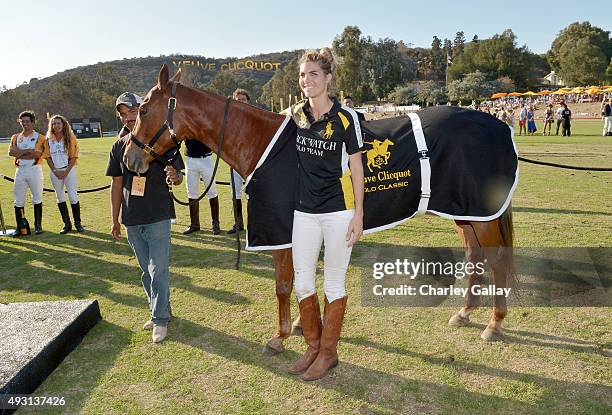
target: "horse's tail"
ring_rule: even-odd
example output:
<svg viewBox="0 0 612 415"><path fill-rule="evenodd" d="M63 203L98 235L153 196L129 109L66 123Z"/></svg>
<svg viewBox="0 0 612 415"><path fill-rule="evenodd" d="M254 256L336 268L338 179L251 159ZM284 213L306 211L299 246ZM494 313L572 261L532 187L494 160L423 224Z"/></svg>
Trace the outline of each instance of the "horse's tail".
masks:
<svg viewBox="0 0 612 415"><path fill-rule="evenodd" d="M514 260L514 253L513 249L514 243L513 239L514 237L512 210L512 205L510 204L507 209L503 212L498 221L499 230L502 238L502 248L504 252L502 254L503 259L507 272L507 281L509 287L518 287L518 282Z"/></svg>

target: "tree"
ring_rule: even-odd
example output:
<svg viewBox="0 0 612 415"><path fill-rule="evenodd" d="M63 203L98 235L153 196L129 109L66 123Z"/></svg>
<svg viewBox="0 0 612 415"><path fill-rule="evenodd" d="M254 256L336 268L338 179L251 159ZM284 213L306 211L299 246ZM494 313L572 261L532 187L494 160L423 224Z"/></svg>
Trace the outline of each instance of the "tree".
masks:
<svg viewBox="0 0 612 415"><path fill-rule="evenodd" d="M604 77L608 60L600 48L590 42L585 38L566 41L559 50L558 61L560 66L559 75L567 84L585 86L594 84L603 79Z"/></svg>
<svg viewBox="0 0 612 415"><path fill-rule="evenodd" d="M377 98L384 98L398 85L402 84L406 78L406 71L402 57L398 51L395 40L384 38L373 44L366 49L364 66L365 70L365 77L372 93Z"/></svg>
<svg viewBox="0 0 612 415"><path fill-rule="evenodd" d="M495 35L491 38L472 42L466 45L463 53L453 61L453 65L448 70L449 80L458 80L467 74L477 71L483 72L490 79L495 79L505 76L510 77L519 88L524 88L536 82L532 75L531 66L534 61L534 55L524 46L516 47L516 37L511 29L507 29L501 34Z"/></svg>
<svg viewBox="0 0 612 415"><path fill-rule="evenodd" d="M466 75L460 80L455 80L450 83L448 87L448 93L449 97L452 101L465 100L477 100L481 98L489 97L493 93L499 90L501 85L499 81L489 81L484 73L477 71Z"/></svg>
<svg viewBox="0 0 612 415"><path fill-rule="evenodd" d="M417 94L417 99L421 102L428 106L432 104L438 103L446 100L446 93L444 88L439 86L436 82L432 81L426 81L421 85L419 90Z"/></svg>
<svg viewBox="0 0 612 415"><path fill-rule="evenodd" d="M444 51L442 48L442 43L437 36L433 36L433 39L430 52L430 67L433 72L434 80L441 80L445 79L446 60L446 56Z"/></svg>
<svg viewBox="0 0 612 415"><path fill-rule="evenodd" d="M551 68L557 72L562 79L569 84L584 85L596 83L604 78L606 67L612 55L612 44L609 31L605 31L586 22L580 23L576 22L571 24L560 32L553 42L547 54L547 58Z"/></svg>
<svg viewBox="0 0 612 415"><path fill-rule="evenodd" d="M209 91L218 95L225 96L230 96L236 89L240 87L238 82L230 71L219 71L215 77L212 81L206 88Z"/></svg>
<svg viewBox="0 0 612 415"><path fill-rule="evenodd" d="M454 58L457 57L462 54L465 47L465 43L466 41L465 36L463 31L458 31L460 32L457 32L455 37L453 41L452 50L452 55L450 55Z"/></svg>
<svg viewBox="0 0 612 415"><path fill-rule="evenodd" d="M612 58L606 70L605 76L604 78L606 83L612 83Z"/></svg>
<svg viewBox="0 0 612 415"><path fill-rule="evenodd" d="M290 94L293 96L300 96L300 91L298 83L298 59L294 58L283 68L277 71L273 76L263 87L259 102L269 108L270 103L273 98L278 103L279 98L283 97L283 99L288 98Z"/></svg>
<svg viewBox="0 0 612 415"><path fill-rule="evenodd" d="M504 92L508 93L517 91L516 90L516 86L512 79L507 76L502 77L497 79L499 83L499 89L495 92Z"/></svg>
<svg viewBox="0 0 612 415"><path fill-rule="evenodd" d="M419 84L415 83L410 84L396 87L394 91L389 94L388 100L392 102L396 105L408 105L419 101L418 94L420 88Z"/></svg>
<svg viewBox="0 0 612 415"><path fill-rule="evenodd" d="M337 88L344 91L348 94L351 94L358 102L363 99L360 86L363 82L362 78L363 72L361 68L362 61L365 45L361 37L361 30L356 26L346 26L341 34L334 39L332 46L335 55L341 58L341 62L337 67L335 75Z"/></svg>
<svg viewBox="0 0 612 415"><path fill-rule="evenodd" d="M576 41L580 39L585 39L587 43L592 45L599 49L606 57L606 61L612 57L612 44L609 31L605 31L598 27L591 25L589 21L580 23L576 22L569 25L559 33L551 45L551 48L547 54L548 61L552 69L559 73L562 69L561 58L561 52L563 45L567 42Z"/></svg>

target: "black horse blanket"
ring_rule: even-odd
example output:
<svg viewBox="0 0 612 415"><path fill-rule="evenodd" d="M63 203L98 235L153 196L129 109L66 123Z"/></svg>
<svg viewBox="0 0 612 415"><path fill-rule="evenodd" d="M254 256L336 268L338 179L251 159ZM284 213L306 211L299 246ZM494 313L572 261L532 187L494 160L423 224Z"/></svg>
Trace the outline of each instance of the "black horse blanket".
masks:
<svg viewBox="0 0 612 415"><path fill-rule="evenodd" d="M455 220L488 221L498 218L508 207L518 181L518 160L511 129L507 125L486 113L455 107L431 107L407 116L362 123L363 142L362 157L365 177L364 216L364 234L393 227L418 214L429 213ZM247 249L254 250L282 249L291 247L292 226L297 172L296 125L288 116L273 138L253 173L247 179L248 210Z"/></svg>

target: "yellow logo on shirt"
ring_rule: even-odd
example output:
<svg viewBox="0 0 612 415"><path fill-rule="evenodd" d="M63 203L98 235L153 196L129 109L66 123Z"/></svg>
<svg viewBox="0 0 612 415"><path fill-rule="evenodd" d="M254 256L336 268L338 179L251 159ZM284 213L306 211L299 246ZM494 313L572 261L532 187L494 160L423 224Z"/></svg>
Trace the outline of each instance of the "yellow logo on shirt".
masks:
<svg viewBox="0 0 612 415"><path fill-rule="evenodd" d="M326 125L325 132L323 133L323 137L326 139L330 139L333 135L333 127L331 122L328 122Z"/></svg>
<svg viewBox="0 0 612 415"><path fill-rule="evenodd" d="M308 128L309 124L307 117L303 111L300 114L300 119L299 126L302 128Z"/></svg>
<svg viewBox="0 0 612 415"><path fill-rule="evenodd" d="M364 144L370 144L374 148L367 150L362 150L363 153L366 153L367 159L367 166L370 172L373 172L372 167L380 169L383 165L387 165L389 158L391 154L387 147L394 145L394 144L391 140L387 139L383 141L377 140L376 139L372 142L364 142Z"/></svg>

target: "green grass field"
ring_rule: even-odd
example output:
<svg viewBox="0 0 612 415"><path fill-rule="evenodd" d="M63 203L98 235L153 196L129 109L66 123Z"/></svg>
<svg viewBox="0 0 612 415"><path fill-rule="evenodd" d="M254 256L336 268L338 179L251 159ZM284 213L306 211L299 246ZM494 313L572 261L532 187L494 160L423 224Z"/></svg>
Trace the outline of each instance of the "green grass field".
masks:
<svg viewBox="0 0 612 415"><path fill-rule="evenodd" d="M228 235L213 236L209 230L187 237L180 234L188 222L188 209L177 205L177 224L172 227L171 292L174 315L167 340L158 345L151 344L150 333L140 329L149 316L135 258L126 241L111 242L108 191L81 195L86 234L57 235L61 225L53 193L44 193L44 233L39 236L0 239L0 302L13 302L93 298L99 301L103 319L38 389L36 395L66 397L66 407L49 409L44 412L103 414L273 413L394 414L477 414L481 413L606 414L612 412L612 312L610 308L511 308L505 322L506 341L487 345L478 338L491 313L489 307L474 312L471 326L459 329L446 325L455 308L375 308L360 306L360 276L371 271L371 258L383 248L409 246L461 246L451 221L429 216L417 218L398 228L368 236L356 246L347 278L349 304L339 348L341 363L326 379L309 384L287 374L286 367L305 349L302 338L289 338L286 353L270 358L261 354L262 347L275 330L276 302L270 254L243 252L241 270L234 270L234 240ZM516 245L542 247L612 247L612 173L563 170L520 163L521 179L513 201ZM516 138L523 156L561 163L612 167L612 137L600 137L601 121L576 121L572 138L534 136ZM110 181L103 176L112 139L89 139L80 141L79 180L81 188L98 187ZM1 181L0 194L5 220L13 227L12 184ZM222 229L230 228L231 207L229 186L220 186ZM0 146L0 173L12 176L14 171L5 143ZM208 204L202 204L202 224L210 226ZM228 180L228 168L222 167L220 180ZM32 207L28 200L27 216L32 224ZM45 165L45 186L51 187ZM177 193L185 199L183 188Z"/></svg>

